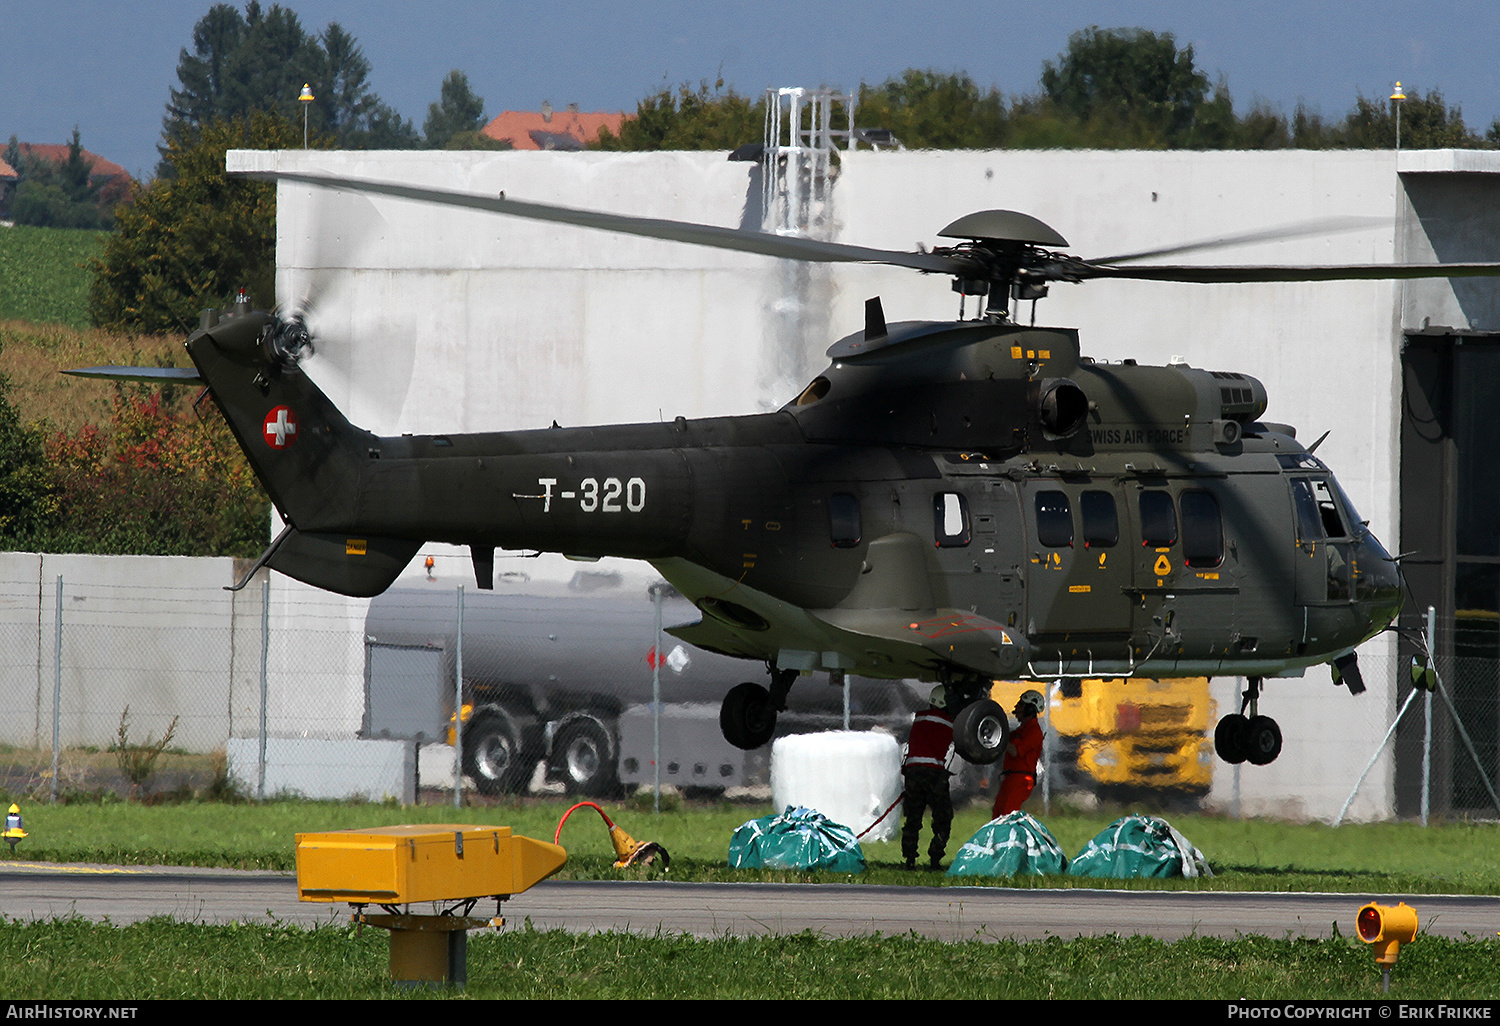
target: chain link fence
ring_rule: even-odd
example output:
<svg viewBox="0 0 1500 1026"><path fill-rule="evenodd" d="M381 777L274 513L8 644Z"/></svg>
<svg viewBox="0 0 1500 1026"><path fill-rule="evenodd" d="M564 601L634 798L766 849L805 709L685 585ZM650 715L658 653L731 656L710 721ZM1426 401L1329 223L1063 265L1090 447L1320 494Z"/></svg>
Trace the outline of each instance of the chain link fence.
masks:
<svg viewBox="0 0 1500 1026"><path fill-rule="evenodd" d="M664 628L697 618L693 608L670 591L601 571L581 571L569 582L549 584L503 574L492 593L416 578L371 601L342 598L263 572L238 593L225 590L238 571L233 560L32 555L0 553L0 786L13 796L199 794L452 801L456 760L462 757L467 800L549 791L610 796L657 784L714 794L765 786L769 753L733 750L718 732L718 703L735 682L763 678L759 665L706 653L656 630L659 604ZM1046 772L1032 804L1108 802L1323 821L1497 815L1493 793L1500 764L1500 619L1462 614L1435 627L1439 692L1414 691L1407 662L1416 634L1398 646L1388 634L1360 650L1365 694L1353 695L1316 666L1302 678L1266 680L1257 704L1282 726L1284 752L1270 766L1226 765L1213 752L1214 724L1242 707L1243 679L1061 682L1048 687ZM799 680L778 730L878 729L902 740L930 685L852 679L846 691L821 673ZM985 802L997 775L983 767L960 767L955 794ZM461 757L451 734L456 693L462 697Z"/></svg>

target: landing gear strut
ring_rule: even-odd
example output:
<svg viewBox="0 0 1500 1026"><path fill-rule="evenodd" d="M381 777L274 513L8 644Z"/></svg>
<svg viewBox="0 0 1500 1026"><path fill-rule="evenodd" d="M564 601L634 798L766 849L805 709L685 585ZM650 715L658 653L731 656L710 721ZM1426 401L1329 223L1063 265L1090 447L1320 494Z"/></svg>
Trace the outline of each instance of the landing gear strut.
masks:
<svg viewBox="0 0 1500 1026"><path fill-rule="evenodd" d="M1278 757L1282 748L1282 736L1275 719L1259 715L1257 705L1263 678L1253 677L1247 679L1247 688L1243 694L1241 712L1223 717L1215 729L1215 749L1226 763L1237 764L1247 761L1254 765L1267 765Z"/></svg>
<svg viewBox="0 0 1500 1026"><path fill-rule="evenodd" d="M735 686L727 693L721 706L720 718L721 732L729 743L743 750L760 748L769 742L774 734L778 712L786 709L786 697L798 674L797 670L780 670L773 668L771 690L752 682L745 682Z"/></svg>

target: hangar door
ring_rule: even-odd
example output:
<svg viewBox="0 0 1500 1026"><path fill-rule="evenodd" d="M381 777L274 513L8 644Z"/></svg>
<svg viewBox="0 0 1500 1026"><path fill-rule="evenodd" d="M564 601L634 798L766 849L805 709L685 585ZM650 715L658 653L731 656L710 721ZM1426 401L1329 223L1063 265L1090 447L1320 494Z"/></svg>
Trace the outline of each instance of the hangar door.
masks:
<svg viewBox="0 0 1500 1026"><path fill-rule="evenodd" d="M1423 631L1429 604L1437 609L1437 656L1446 686L1480 759L1477 768L1440 698L1435 700L1433 717L1432 810L1494 812L1481 772L1500 790L1500 633L1500 403L1500 334L1439 334L1408 336L1404 347L1401 443L1401 537L1402 567L1413 594L1402 610L1401 626ZM1420 700L1403 720L1397 748L1397 815L1416 815L1420 798L1422 721ZM1403 702L1409 681L1400 681ZM1403 639L1403 654L1412 650Z"/></svg>

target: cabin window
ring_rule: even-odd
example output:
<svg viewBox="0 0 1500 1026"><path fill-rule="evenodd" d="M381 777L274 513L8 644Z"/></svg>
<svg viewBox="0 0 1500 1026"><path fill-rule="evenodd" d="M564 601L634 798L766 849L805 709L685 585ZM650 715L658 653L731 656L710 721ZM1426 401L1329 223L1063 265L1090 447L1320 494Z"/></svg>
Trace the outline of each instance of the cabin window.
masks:
<svg viewBox="0 0 1500 1026"><path fill-rule="evenodd" d="M1041 545L1051 548L1072 547L1074 535L1070 506L1066 493L1051 490L1038 492L1036 496L1036 514L1038 538Z"/></svg>
<svg viewBox="0 0 1500 1026"><path fill-rule="evenodd" d="M1143 547L1166 548L1175 544L1178 538L1176 513L1171 495L1166 491L1148 490L1141 493L1139 504Z"/></svg>
<svg viewBox="0 0 1500 1026"><path fill-rule="evenodd" d="M1187 566L1197 568L1207 568L1219 566L1223 562L1224 548L1222 518L1218 501L1212 493L1202 490L1185 490L1180 497L1182 525L1183 556Z"/></svg>
<svg viewBox="0 0 1500 1026"><path fill-rule="evenodd" d="M858 500L855 495L848 493L835 493L830 496L829 503L831 541L833 546L839 548L851 548L857 546L861 539L861 521Z"/></svg>
<svg viewBox="0 0 1500 1026"><path fill-rule="evenodd" d="M1119 537L1119 525L1116 504L1113 495L1105 491L1089 490L1083 492L1080 497L1083 536L1085 548L1108 548L1117 544Z"/></svg>
<svg viewBox="0 0 1500 1026"><path fill-rule="evenodd" d="M971 527L970 516L965 496L959 493L947 492L940 492L934 494L935 539L938 547L959 547L968 545L971 539Z"/></svg>

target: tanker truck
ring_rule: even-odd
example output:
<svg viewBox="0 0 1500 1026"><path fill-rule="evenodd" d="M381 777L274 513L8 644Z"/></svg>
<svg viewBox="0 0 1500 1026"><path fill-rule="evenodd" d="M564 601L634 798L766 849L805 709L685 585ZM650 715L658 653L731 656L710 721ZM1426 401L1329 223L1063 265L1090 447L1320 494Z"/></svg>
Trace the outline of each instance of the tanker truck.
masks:
<svg viewBox="0 0 1500 1026"><path fill-rule="evenodd" d="M696 621L701 614L663 581L647 587L628 586L620 574L580 571L568 584L545 584L508 574L497 579L494 591L464 592L461 707L463 772L484 795L525 791L541 763L548 781L561 782L569 794L609 796L630 784L668 783L709 793L767 781L769 745L757 752L740 752L722 738L716 713L726 690L762 672L760 665L697 649L663 633L657 650L656 607L659 596L663 628ZM371 601L366 620L366 705L362 735L451 741L459 648L457 594L453 586L394 587ZM925 705L926 689L911 682L849 678L851 729L885 729L904 739L915 711ZM843 727L844 689L811 679L791 691L788 710L778 718L778 736ZM653 677L659 672L661 707L653 708Z"/></svg>

